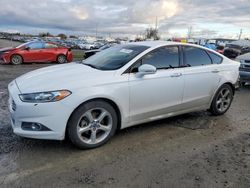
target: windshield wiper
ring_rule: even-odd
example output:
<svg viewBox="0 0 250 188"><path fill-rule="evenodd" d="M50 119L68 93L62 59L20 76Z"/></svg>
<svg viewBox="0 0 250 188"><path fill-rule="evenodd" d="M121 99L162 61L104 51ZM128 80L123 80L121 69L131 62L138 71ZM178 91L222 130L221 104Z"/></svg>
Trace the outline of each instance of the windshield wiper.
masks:
<svg viewBox="0 0 250 188"><path fill-rule="evenodd" d="M97 67L91 64L85 63L83 63L83 64L95 69L99 69Z"/></svg>

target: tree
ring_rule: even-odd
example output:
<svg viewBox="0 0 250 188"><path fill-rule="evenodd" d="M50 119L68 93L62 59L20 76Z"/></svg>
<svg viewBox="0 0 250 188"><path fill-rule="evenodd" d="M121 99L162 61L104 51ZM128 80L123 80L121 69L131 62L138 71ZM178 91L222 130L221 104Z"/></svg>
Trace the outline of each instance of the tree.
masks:
<svg viewBox="0 0 250 188"><path fill-rule="evenodd" d="M65 34L61 33L61 34L56 35L62 39L66 39L67 37Z"/></svg>
<svg viewBox="0 0 250 188"><path fill-rule="evenodd" d="M39 37L47 37L54 36L48 32L41 32L43 33L39 33Z"/></svg>
<svg viewBox="0 0 250 188"><path fill-rule="evenodd" d="M74 35L70 35L69 38L78 38Z"/></svg>
<svg viewBox="0 0 250 188"><path fill-rule="evenodd" d="M160 38L159 33L158 35L158 30L154 28L150 27L151 28L147 28L146 31L145 37L146 39L150 39L159 40Z"/></svg>

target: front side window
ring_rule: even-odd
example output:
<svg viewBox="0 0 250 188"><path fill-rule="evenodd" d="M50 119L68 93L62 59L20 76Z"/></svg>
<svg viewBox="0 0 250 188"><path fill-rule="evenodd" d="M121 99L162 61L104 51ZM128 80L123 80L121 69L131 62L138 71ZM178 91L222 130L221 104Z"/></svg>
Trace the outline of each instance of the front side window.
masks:
<svg viewBox="0 0 250 188"><path fill-rule="evenodd" d="M205 50L199 48L188 46L184 46L183 49L185 60L186 65L191 66L195 66L208 65L212 64L211 58L210 58Z"/></svg>
<svg viewBox="0 0 250 188"><path fill-rule="evenodd" d="M147 54L142 58L141 63L144 64L149 64L154 66L158 69L162 69L179 67L179 56L178 47L176 46L169 46L167 47L162 47L155 50Z"/></svg>
<svg viewBox="0 0 250 188"><path fill-rule="evenodd" d="M31 43L27 46L31 49L43 49L44 47L44 43L40 42L33 42L35 43Z"/></svg>

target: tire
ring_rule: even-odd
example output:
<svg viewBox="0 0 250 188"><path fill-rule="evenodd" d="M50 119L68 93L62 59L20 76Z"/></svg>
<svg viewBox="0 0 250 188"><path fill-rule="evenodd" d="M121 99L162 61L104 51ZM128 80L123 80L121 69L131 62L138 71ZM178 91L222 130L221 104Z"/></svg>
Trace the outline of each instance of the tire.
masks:
<svg viewBox="0 0 250 188"><path fill-rule="evenodd" d="M242 86L245 86L246 84L246 82L240 82L241 87Z"/></svg>
<svg viewBox="0 0 250 188"><path fill-rule="evenodd" d="M74 145L81 149L86 149L95 148L100 146L104 144L114 135L117 128L118 121L117 114L113 107L107 102L100 100L95 101L91 101L82 105L75 110L71 116L68 122L67 129L69 138Z"/></svg>
<svg viewBox="0 0 250 188"><path fill-rule="evenodd" d="M10 60L11 64L15 65L19 65L23 63L23 58L19 55L15 54L11 56Z"/></svg>
<svg viewBox="0 0 250 188"><path fill-rule="evenodd" d="M229 108L233 99L233 91L230 85L226 84L225 84L221 86L216 93L211 104L210 111L212 114L217 116L220 115L224 114Z"/></svg>
<svg viewBox="0 0 250 188"><path fill-rule="evenodd" d="M67 62L67 59L65 55L58 55L57 59L57 63L62 64Z"/></svg>

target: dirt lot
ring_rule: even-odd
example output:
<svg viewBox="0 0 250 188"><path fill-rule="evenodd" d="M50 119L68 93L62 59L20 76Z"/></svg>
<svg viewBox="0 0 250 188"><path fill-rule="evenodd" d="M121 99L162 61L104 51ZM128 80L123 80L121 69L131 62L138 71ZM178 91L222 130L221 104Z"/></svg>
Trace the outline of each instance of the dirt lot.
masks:
<svg viewBox="0 0 250 188"><path fill-rule="evenodd" d="M206 111L197 112L133 127L121 131L113 137L111 141L102 147L95 149L82 151L75 148L68 142L34 140L21 138L13 134L11 129L7 107L7 84L13 79L26 72L49 65L35 64L18 66L0 65L0 187L117 187L191 187L243 187L250 188L250 89L249 85L237 91L231 108L225 115L217 117L212 116Z"/></svg>

